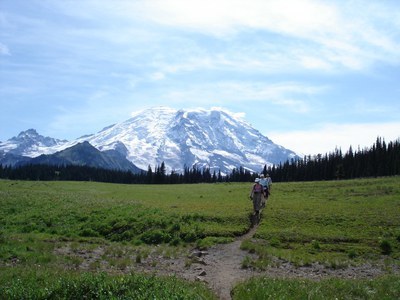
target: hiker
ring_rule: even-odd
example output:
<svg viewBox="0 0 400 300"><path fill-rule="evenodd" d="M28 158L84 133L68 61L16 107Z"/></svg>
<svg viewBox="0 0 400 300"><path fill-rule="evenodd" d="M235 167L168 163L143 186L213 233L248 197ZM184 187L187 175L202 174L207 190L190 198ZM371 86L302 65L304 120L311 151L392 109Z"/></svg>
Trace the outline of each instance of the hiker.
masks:
<svg viewBox="0 0 400 300"><path fill-rule="evenodd" d="M264 196L262 200L262 208L266 207L265 206L265 204L269 194L269 187L267 178L264 177L264 174L261 174L260 177L260 183L263 187L263 196Z"/></svg>
<svg viewBox="0 0 400 300"><path fill-rule="evenodd" d="M263 187L260 183L260 179L256 177L254 185L252 187L250 195L250 199L253 201L253 205L254 211L256 215L259 215L259 211L261 210L262 201L263 197Z"/></svg>
<svg viewBox="0 0 400 300"><path fill-rule="evenodd" d="M272 186L272 180L269 174L267 172L266 177L266 178L268 185L268 190L269 194L270 194Z"/></svg>

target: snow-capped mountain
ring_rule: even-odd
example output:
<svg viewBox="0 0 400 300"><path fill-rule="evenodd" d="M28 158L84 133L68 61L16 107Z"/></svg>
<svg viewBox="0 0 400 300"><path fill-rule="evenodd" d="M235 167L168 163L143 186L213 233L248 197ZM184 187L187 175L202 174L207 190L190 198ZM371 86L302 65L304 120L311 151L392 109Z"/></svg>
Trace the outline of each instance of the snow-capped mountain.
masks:
<svg viewBox="0 0 400 300"><path fill-rule="evenodd" d="M29 157L33 157L37 156L41 154L47 149L53 147L65 145L64 144L68 141L64 140L55 139L50 137L45 137L37 133L36 129L29 129L22 132L19 135L8 140L0 143L0 152L7 153L15 155L20 155Z"/></svg>
<svg viewBox="0 0 400 300"><path fill-rule="evenodd" d="M7 152L18 148L21 154L32 157L42 154L50 154L65 149L83 141L87 141L101 151L114 149L118 151L127 157L130 161L143 170L147 170L149 165L153 168L164 162L168 172L172 170L179 172L186 167L190 168L194 165L200 168L209 167L213 170L229 173L232 169L241 166L256 172L260 172L264 165L278 164L296 156L294 152L275 144L248 123L229 112L219 109L206 110L202 109L186 110L177 110L165 107L154 107L137 113L124 122L109 126L95 134L82 137L70 142L60 142L56 139L52 145L44 146L43 141L39 144L28 144L24 150L21 144L16 148L11 147L12 139L4 143L0 143L0 150Z"/></svg>

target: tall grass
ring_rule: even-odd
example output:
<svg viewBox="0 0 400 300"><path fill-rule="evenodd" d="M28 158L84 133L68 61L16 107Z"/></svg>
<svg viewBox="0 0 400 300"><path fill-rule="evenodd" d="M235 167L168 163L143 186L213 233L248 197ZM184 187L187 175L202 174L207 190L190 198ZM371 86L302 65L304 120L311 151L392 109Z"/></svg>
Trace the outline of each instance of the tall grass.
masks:
<svg viewBox="0 0 400 300"><path fill-rule="evenodd" d="M253 278L235 287L233 291L233 300L283 300L308 299L312 300L329 299L372 299L381 300L383 299L392 300L400 298L400 282L399 277L391 276L387 276L371 280L349 280L333 278L318 281L314 281L303 279L280 279L267 277Z"/></svg>
<svg viewBox="0 0 400 300"><path fill-rule="evenodd" d="M112 276L104 274L87 273L79 274L68 274L43 272L30 270L19 275L18 279L9 280L6 285L0 284L0 299L69 299L73 300L78 299L136 299L140 300L155 299L217 299L214 295L200 283L189 283L175 277L156 277L152 275L143 275L133 274L122 276Z"/></svg>

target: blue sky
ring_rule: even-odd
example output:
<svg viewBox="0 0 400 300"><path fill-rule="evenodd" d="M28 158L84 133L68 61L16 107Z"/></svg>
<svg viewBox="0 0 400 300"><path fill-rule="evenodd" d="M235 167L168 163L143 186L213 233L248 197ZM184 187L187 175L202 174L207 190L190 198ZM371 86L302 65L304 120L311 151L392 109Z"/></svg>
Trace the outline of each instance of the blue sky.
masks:
<svg viewBox="0 0 400 300"><path fill-rule="evenodd" d="M400 137L400 7L399 1L360 1L210 0L195 1L187 0L142 1L94 0L0 0L0 141L6 140L29 128L36 128L41 135L70 140L86 134L94 133L109 125L128 119L134 111L161 105L177 108L222 107L240 115L254 127L280 145L304 154L327 153L337 147L347 150L350 145L356 148L370 146L378 135L389 141Z"/></svg>

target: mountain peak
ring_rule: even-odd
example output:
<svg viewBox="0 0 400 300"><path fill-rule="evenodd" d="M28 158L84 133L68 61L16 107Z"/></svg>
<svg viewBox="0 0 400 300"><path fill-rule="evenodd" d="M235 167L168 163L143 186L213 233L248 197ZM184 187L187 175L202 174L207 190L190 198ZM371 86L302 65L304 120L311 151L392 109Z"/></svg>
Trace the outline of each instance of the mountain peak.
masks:
<svg viewBox="0 0 400 300"><path fill-rule="evenodd" d="M18 136L18 138L29 137L30 137L34 138L39 136L39 135L35 129L28 129L28 130L20 132Z"/></svg>
<svg viewBox="0 0 400 300"><path fill-rule="evenodd" d="M31 128L31 129L26 130L19 133L18 136L12 138L9 140L20 141L26 141L30 140L31 141L35 141L39 139L44 139L45 137L39 134L36 130Z"/></svg>
<svg viewBox="0 0 400 300"><path fill-rule="evenodd" d="M131 114L131 118L135 118L135 117L147 115L148 116L168 115L172 115L176 113L177 111L178 110L165 106L152 106L154 107L149 107L141 110L139 111L134 112Z"/></svg>
<svg viewBox="0 0 400 300"><path fill-rule="evenodd" d="M201 108L178 110L163 106L159 106L146 109L136 113L128 120L110 127L88 139L90 143L102 150L117 149L117 142L125 145L128 159L142 169L147 170L148 166L157 167L164 161L168 171L182 171L186 167L196 166L201 167L207 167L225 173L229 172L234 168L241 166L253 171L260 172L265 164L272 165L296 156L295 153L275 144L244 120L242 114L233 113L220 108L205 109Z"/></svg>
<svg viewBox="0 0 400 300"><path fill-rule="evenodd" d="M66 143L65 139L64 141L60 140L49 137L45 137L41 135L34 129L28 129L28 130L20 132L18 136L12 138L7 141L0 144L0 149L11 154L18 155L23 155L32 157L37 156L43 153L42 149L51 147Z"/></svg>

